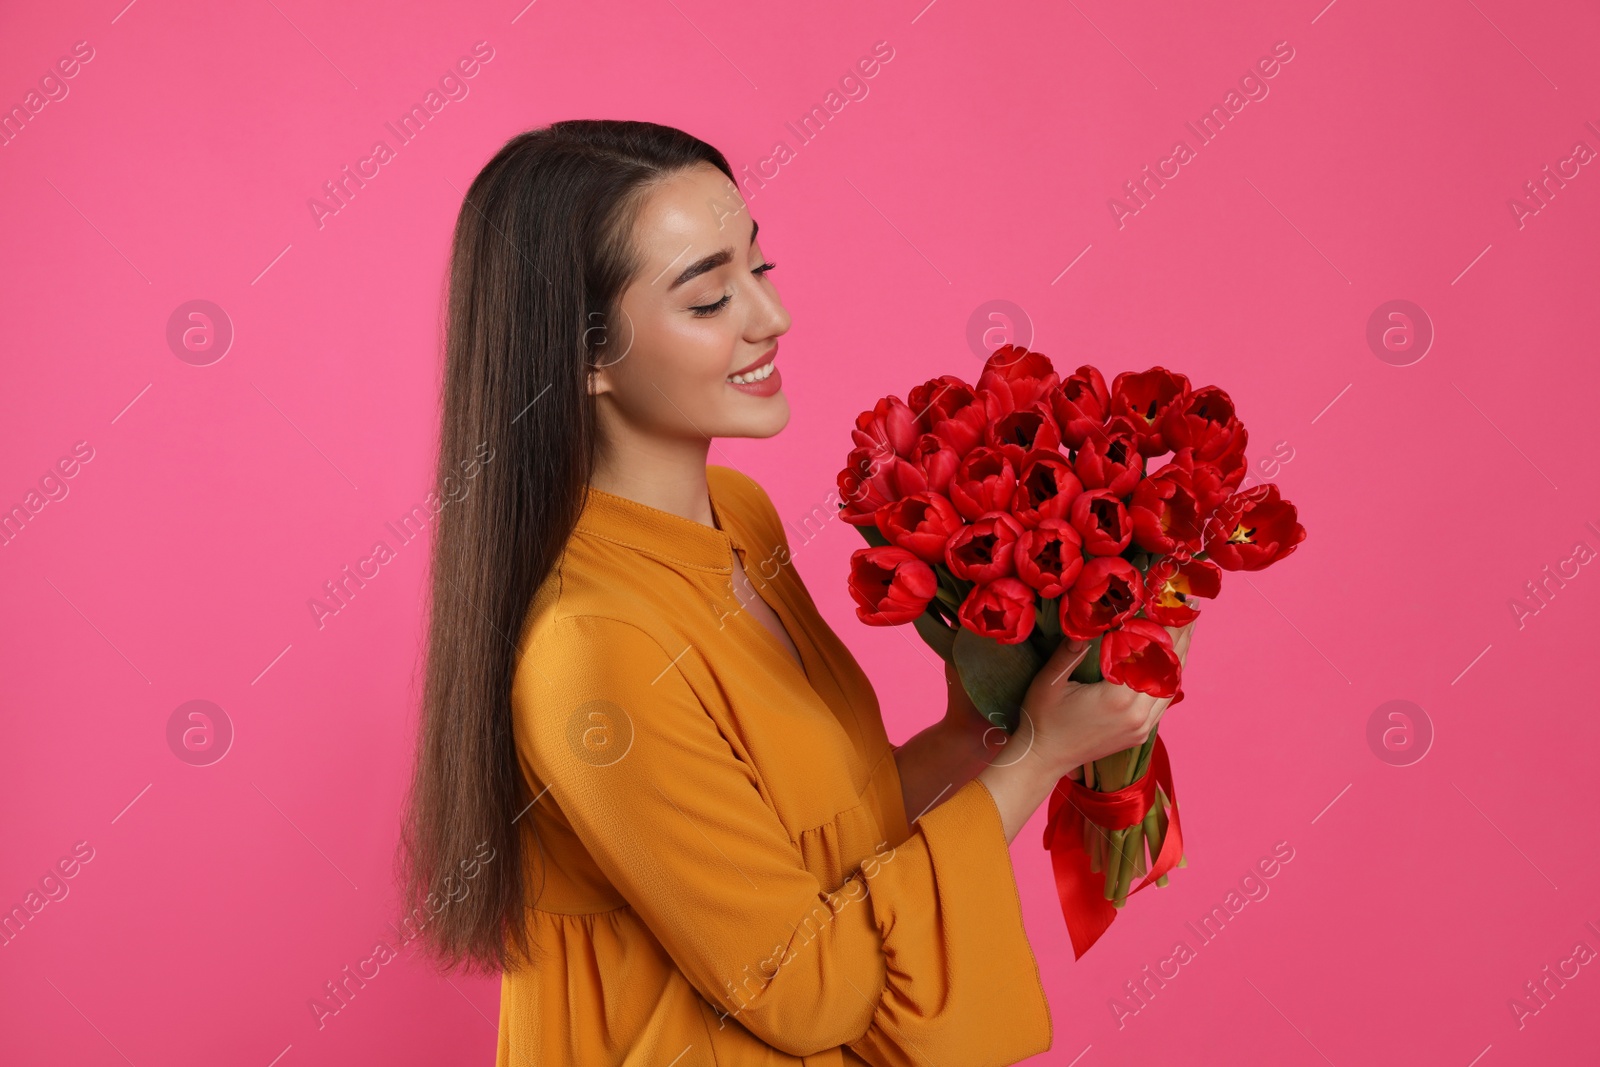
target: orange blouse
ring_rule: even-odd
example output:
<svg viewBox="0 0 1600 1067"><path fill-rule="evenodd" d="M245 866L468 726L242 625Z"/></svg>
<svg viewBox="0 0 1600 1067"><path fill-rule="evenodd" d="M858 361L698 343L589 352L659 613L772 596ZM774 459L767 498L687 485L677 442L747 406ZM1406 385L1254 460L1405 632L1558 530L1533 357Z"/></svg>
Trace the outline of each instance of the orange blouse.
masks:
<svg viewBox="0 0 1600 1067"><path fill-rule="evenodd" d="M785 528L761 486L735 469L707 467L714 527L591 488L575 533L529 609L513 691L515 745L535 803L523 815L534 904L526 919L535 958L503 975L497 1066L697 1067L793 1064L1007 1065L1051 1047L1050 1012L1025 932L1001 815L984 784L973 778L909 826L894 755L872 686L820 614L790 561ZM753 586L778 615L801 655L803 671L771 631L742 608L731 583L735 550Z"/></svg>

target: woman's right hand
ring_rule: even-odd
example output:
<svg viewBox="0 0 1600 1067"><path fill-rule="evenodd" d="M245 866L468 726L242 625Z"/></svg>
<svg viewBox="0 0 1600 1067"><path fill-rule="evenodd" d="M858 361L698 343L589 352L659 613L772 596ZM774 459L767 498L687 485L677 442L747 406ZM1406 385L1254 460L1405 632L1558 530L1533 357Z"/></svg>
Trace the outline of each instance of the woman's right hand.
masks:
<svg viewBox="0 0 1600 1067"><path fill-rule="evenodd" d="M1079 683L1069 677L1088 650L1064 639L1033 681L1022 703L1021 724L979 776L996 802L1008 841L1013 839L1060 779L1084 764L1142 744L1156 727L1172 698L1155 698L1121 684L1107 682ZM1186 662L1194 621L1181 628L1168 627L1180 663Z"/></svg>
<svg viewBox="0 0 1600 1067"><path fill-rule="evenodd" d="M1036 677L1024 699L1017 740L1045 762L1058 779L1084 764L1145 743L1172 699L1152 697L1127 686L1110 682L1080 683L1069 677L1084 655L1086 649L1064 639ZM1185 662L1194 624L1193 620L1182 628L1167 627L1180 663Z"/></svg>

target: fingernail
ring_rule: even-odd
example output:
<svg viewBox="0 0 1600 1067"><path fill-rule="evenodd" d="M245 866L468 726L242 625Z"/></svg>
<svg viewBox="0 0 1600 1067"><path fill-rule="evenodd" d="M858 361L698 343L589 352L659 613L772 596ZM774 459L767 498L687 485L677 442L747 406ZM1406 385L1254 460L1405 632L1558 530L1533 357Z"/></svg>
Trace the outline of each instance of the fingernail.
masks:
<svg viewBox="0 0 1600 1067"><path fill-rule="evenodd" d="M1069 653L1076 654L1088 648L1089 642L1077 639L1073 639L1069 641L1068 649Z"/></svg>

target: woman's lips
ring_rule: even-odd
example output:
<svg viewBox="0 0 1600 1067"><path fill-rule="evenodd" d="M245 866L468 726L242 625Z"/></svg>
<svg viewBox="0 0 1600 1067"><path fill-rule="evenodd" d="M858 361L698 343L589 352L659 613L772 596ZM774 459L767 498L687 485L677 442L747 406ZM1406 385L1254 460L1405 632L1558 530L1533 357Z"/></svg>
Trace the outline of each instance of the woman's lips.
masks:
<svg viewBox="0 0 1600 1067"><path fill-rule="evenodd" d="M782 387L781 371L774 365L772 371L764 380L748 383L738 383L731 381L726 382L733 388L750 395L764 397L776 394Z"/></svg>
<svg viewBox="0 0 1600 1067"><path fill-rule="evenodd" d="M727 380L727 384L739 391L756 396L772 396L781 389L781 373L774 364L767 377L759 381L744 383L734 382L731 375ZM769 352L737 373L742 375L755 371L774 363L778 350L776 343Z"/></svg>
<svg viewBox="0 0 1600 1067"><path fill-rule="evenodd" d="M774 346L756 360L742 368L735 374L745 374L759 369L774 360L778 351L778 343L775 342Z"/></svg>

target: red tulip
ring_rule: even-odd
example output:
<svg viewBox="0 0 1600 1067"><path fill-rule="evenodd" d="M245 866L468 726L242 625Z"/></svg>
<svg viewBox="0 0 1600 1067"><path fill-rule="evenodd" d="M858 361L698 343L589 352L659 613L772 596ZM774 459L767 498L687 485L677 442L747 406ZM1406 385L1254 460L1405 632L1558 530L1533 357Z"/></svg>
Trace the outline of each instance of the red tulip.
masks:
<svg viewBox="0 0 1600 1067"><path fill-rule="evenodd" d="M1305 530L1297 520L1297 509L1292 503L1281 499L1276 484L1266 483L1230 497L1222 506L1207 527L1205 549L1207 556L1225 570L1236 571L1260 570L1289 555L1306 536Z"/></svg>
<svg viewBox="0 0 1600 1067"><path fill-rule="evenodd" d="M1145 618L1130 618L1104 635L1100 648L1101 673L1104 679L1159 698L1173 696L1178 690L1181 668L1170 633L1160 624Z"/></svg>
<svg viewBox="0 0 1600 1067"><path fill-rule="evenodd" d="M1058 388L1052 391L1049 398L1065 443L1074 449L1080 447L1086 438L1094 434L1109 417L1109 394L1100 372L1091 365L1081 366L1072 376L1063 380Z"/></svg>
<svg viewBox="0 0 1600 1067"><path fill-rule="evenodd" d="M946 545L952 535L962 528L963 520L948 499L936 492L927 491L912 494L880 507L875 516L876 525L892 545L905 549L928 563L944 563Z"/></svg>
<svg viewBox="0 0 1600 1067"><path fill-rule="evenodd" d="M1019 579L1006 577L975 587L961 604L958 613L959 620L966 628L982 636L991 638L1002 644L1018 644L1027 639L1035 624L1037 607L1035 591Z"/></svg>
<svg viewBox="0 0 1600 1067"><path fill-rule="evenodd" d="M838 473L836 480L843 506L841 517L848 523L858 526L872 524L877 509L889 502L880 485L873 481L874 467L869 450L858 448L851 451L848 465Z"/></svg>
<svg viewBox="0 0 1600 1067"><path fill-rule="evenodd" d="M856 550L851 557L848 588L857 605L857 617L869 625L895 625L912 621L924 612L937 591L938 583L932 568L907 550L892 546L876 546Z"/></svg>
<svg viewBox="0 0 1600 1067"><path fill-rule="evenodd" d="M932 433L927 433L920 436L916 455L910 461L924 476L929 491L943 494L947 493L950 480L960 462L960 455L943 439Z"/></svg>
<svg viewBox="0 0 1600 1067"><path fill-rule="evenodd" d="M1138 450L1136 439L1125 421L1113 420L1103 432L1091 435L1078 450L1073 464L1074 470L1086 489L1108 489L1119 498L1126 497L1132 492L1144 474L1144 458Z"/></svg>
<svg viewBox="0 0 1600 1067"><path fill-rule="evenodd" d="M995 350L988 358L977 384L977 392L987 394L986 405L991 419L1019 410L1045 398L1059 384L1060 378L1047 356L1016 345L1005 345Z"/></svg>
<svg viewBox="0 0 1600 1067"><path fill-rule="evenodd" d="M908 402L921 428L946 442L958 456L964 456L980 443L988 420L984 405L980 403L973 388L955 376L945 375L911 389Z"/></svg>
<svg viewBox="0 0 1600 1067"><path fill-rule="evenodd" d="M876 511L885 504L928 488L928 478L916 465L886 449L855 448L850 453L848 466L837 475L837 483L844 506L840 517L850 525L862 526L874 524Z"/></svg>
<svg viewBox="0 0 1600 1067"><path fill-rule="evenodd" d="M1221 589L1221 570L1211 561L1163 559L1154 562L1145 576L1146 596L1144 611L1148 617L1165 626L1180 627L1195 619L1200 612L1193 602L1195 598L1215 598Z"/></svg>
<svg viewBox="0 0 1600 1067"><path fill-rule="evenodd" d="M937 422L952 417L975 401L973 387L954 375L943 375L928 380L910 390L907 401L918 421L919 428L926 432Z"/></svg>
<svg viewBox="0 0 1600 1067"><path fill-rule="evenodd" d="M891 396L880 399L872 411L860 413L851 436L858 447L870 449L886 449L901 457L911 457L914 453L920 432L914 412L897 397Z"/></svg>
<svg viewBox="0 0 1600 1067"><path fill-rule="evenodd" d="M1060 627L1066 636L1082 640L1091 640L1133 615L1143 603L1145 592L1142 577L1135 565L1118 556L1091 558L1084 565L1077 579L1060 602Z"/></svg>
<svg viewBox="0 0 1600 1067"><path fill-rule="evenodd" d="M1004 511L1009 507L1016 487L1015 469L1002 451L980 446L966 455L952 477L949 488L949 496L958 511L967 519L974 520L991 511Z"/></svg>
<svg viewBox="0 0 1600 1067"><path fill-rule="evenodd" d="M951 537L945 547L944 561L955 576L964 580L982 583L991 582L1014 574L1013 547L1024 528L1008 513L996 511L981 517L969 525L963 526Z"/></svg>
<svg viewBox="0 0 1600 1067"><path fill-rule="evenodd" d="M1236 416L1231 399L1226 392L1216 386L1208 386L1178 399L1167 408L1163 415L1160 430L1168 447L1175 452L1185 448L1193 448L1195 461L1215 461L1237 448L1242 451L1242 443L1237 440L1243 433L1243 426Z"/></svg>
<svg viewBox="0 0 1600 1067"><path fill-rule="evenodd" d="M1081 537L1073 526L1060 519L1046 518L1034 528L1024 530L1013 547L1013 562L1017 576L1044 598L1058 597L1075 583L1084 565Z"/></svg>
<svg viewBox="0 0 1600 1067"><path fill-rule="evenodd" d="M1195 460L1193 448L1184 448L1174 453L1171 459L1153 474L1152 478L1167 475L1180 470L1188 476L1188 485L1195 502L1197 514L1202 521L1233 493L1233 488L1225 484L1225 474L1215 463Z"/></svg>
<svg viewBox="0 0 1600 1067"><path fill-rule="evenodd" d="M1069 520L1082 537L1085 552L1093 556L1118 556L1131 544L1133 528L1127 509L1118 495L1109 489L1086 490L1075 498L1069 509Z"/></svg>
<svg viewBox="0 0 1600 1067"><path fill-rule="evenodd" d="M1192 487L1190 471L1172 464L1168 464L1155 474L1141 481L1135 489L1128 508L1133 527L1133 542L1148 552L1170 554L1181 544L1190 553L1200 551L1202 529L1199 508Z"/></svg>
<svg viewBox="0 0 1600 1067"><path fill-rule="evenodd" d="M1132 424L1140 453L1147 457L1160 455L1171 450L1159 426L1168 407L1190 394L1190 384L1186 376L1157 366L1140 373L1125 372L1116 376L1111 388L1110 415L1126 417Z"/></svg>
<svg viewBox="0 0 1600 1067"><path fill-rule="evenodd" d="M1018 483L1011 505L1012 514L1026 527L1036 526L1046 518L1065 519L1071 504L1083 490L1082 484L1072 469L1069 459L1057 450L1035 450L1025 455L1020 466Z"/></svg>
<svg viewBox="0 0 1600 1067"><path fill-rule="evenodd" d="M1247 460L1245 454L1248 441L1248 431L1241 425L1234 440L1223 453L1210 462L1214 464L1221 474L1221 483L1230 493L1237 490L1242 482L1247 470Z"/></svg>
<svg viewBox="0 0 1600 1067"><path fill-rule="evenodd" d="M1003 451L1017 468L1028 452L1036 450L1058 451L1061 443L1060 432L1046 403L1034 403L1004 415L988 424L985 433L985 445Z"/></svg>

